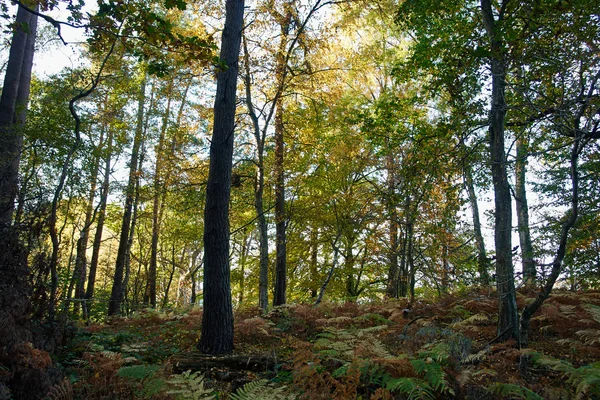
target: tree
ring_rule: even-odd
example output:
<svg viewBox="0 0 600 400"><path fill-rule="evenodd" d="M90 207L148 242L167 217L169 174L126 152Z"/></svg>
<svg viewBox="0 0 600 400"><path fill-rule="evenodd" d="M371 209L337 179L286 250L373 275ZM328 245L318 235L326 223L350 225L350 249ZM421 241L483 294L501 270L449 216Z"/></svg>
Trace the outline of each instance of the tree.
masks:
<svg viewBox="0 0 600 400"><path fill-rule="evenodd" d="M16 19L7 68L0 100L0 227L10 225L12 221L15 199L18 189L18 176L23 138L21 128L25 121L26 110L29 97L37 24L37 16L29 12L23 7L19 6Z"/></svg>
<svg viewBox="0 0 600 400"><path fill-rule="evenodd" d="M142 71L143 77L141 81L138 99L137 119L129 167L129 171L124 210L121 226L119 245L116 264L108 310L108 315L114 315L120 312L121 303L123 299L123 280L128 254L130 250L129 241L136 183L138 172L138 162L140 155L140 150L142 146L144 129L144 112L146 81L146 70Z"/></svg>
<svg viewBox="0 0 600 400"><path fill-rule="evenodd" d="M230 284L229 247L229 207L235 121L237 79L244 10L244 0L226 0L225 26L222 33L220 59L224 65L217 75L217 90L214 108L213 134L210 149L210 163L206 194L204 241L205 252L204 261L204 277L202 331L198 347L200 351L210 354L223 354L233 351L233 315Z"/></svg>

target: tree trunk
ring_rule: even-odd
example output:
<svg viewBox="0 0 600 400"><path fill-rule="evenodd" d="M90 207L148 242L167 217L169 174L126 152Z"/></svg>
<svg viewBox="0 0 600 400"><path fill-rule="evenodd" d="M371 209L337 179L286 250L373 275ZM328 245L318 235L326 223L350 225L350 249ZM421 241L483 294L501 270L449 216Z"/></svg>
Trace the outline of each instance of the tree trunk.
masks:
<svg viewBox="0 0 600 400"><path fill-rule="evenodd" d="M529 225L529 216L526 187L526 175L528 152L528 146L527 139L520 134L516 141L516 153L517 153L515 165L515 195L520 247L521 251L523 279L526 283L533 284L536 278L536 264L534 258L534 254Z"/></svg>
<svg viewBox="0 0 600 400"><path fill-rule="evenodd" d="M166 190L163 176L165 165L165 138L169 120L172 97L172 90L173 82L171 79L167 91L167 101L165 113L163 117L162 125L156 150L156 157L153 188L153 217L151 243L151 253L147 283L147 288L148 300L152 308L156 308L156 288L158 243L160 234L162 209L163 203L161 200Z"/></svg>
<svg viewBox="0 0 600 400"><path fill-rule="evenodd" d="M386 158L387 180L387 207L389 222L389 247L388 252L389 266L386 292L389 298L398 298L398 277L399 273L398 250L399 246L398 239L398 214L396 206L396 178L394 158L394 153L390 150ZM390 143L389 136L386 140L386 144L389 149Z"/></svg>
<svg viewBox="0 0 600 400"><path fill-rule="evenodd" d="M329 283L332 278L334 273L337 266L339 255L339 247L337 246L340 236L339 232L335 239L332 243L332 245L334 252L332 264L327 276L320 288L318 296L315 302L315 306L320 304L324 295L326 289Z"/></svg>
<svg viewBox="0 0 600 400"><path fill-rule="evenodd" d="M265 173L264 162L264 146L268 124L266 122L263 130L260 129L259 120L256 114L252 101L251 82L249 53L246 40L244 36L243 40L245 75L246 104L253 124L253 131L257 147L257 161L256 165L257 173L254 190L254 204L257 216L259 233L259 306L262 310L266 310L268 306L268 278L269 272L268 249L268 228L264 208L264 177Z"/></svg>
<svg viewBox="0 0 600 400"><path fill-rule="evenodd" d="M167 307L169 299L169 293L170 289L173 279L177 264L175 254L175 246L173 243L172 248L172 255L171 259L172 267L171 271L169 275L169 278L166 285L164 294L162 307L165 308Z"/></svg>
<svg viewBox="0 0 600 400"><path fill-rule="evenodd" d="M0 226L9 226L12 221L15 200L18 190L18 176L23 137L20 127L25 123L27 105L29 97L34 48L37 26L37 18L19 5L16 20L16 27L12 38L10 51L0 101Z"/></svg>
<svg viewBox="0 0 600 400"><path fill-rule="evenodd" d="M244 302L245 280L245 274L247 261L250 249L250 245L252 238L251 232L249 232L244 234L244 236L242 239L242 245L239 262L240 268L240 281L239 283L240 289L238 297L238 304L240 305Z"/></svg>
<svg viewBox="0 0 600 400"><path fill-rule="evenodd" d="M318 235L318 229L315 225L311 229L311 236L310 241L311 251L309 271L310 275L310 291L312 299L316 299L318 292L317 293L319 276L318 271L318 252L319 248Z"/></svg>
<svg viewBox="0 0 600 400"><path fill-rule="evenodd" d="M131 226L132 211L135 194L135 187L140 147L143 139L144 111L145 96L146 76L142 79L138 102L136 128L130 161L128 182L126 190L126 196L124 210L121 227L120 237L112 289L108 310L108 315L114 315L120 312L123 289L123 279L124 271L129 249L128 244L129 234Z"/></svg>
<svg viewBox="0 0 600 400"><path fill-rule="evenodd" d="M274 306L281 305L286 303L287 280L287 262L286 224L285 201L285 189L284 156L285 151L284 128L283 116L284 112L283 105L283 98L280 92L275 101L276 110L274 123L275 133L275 163L274 168L275 190L275 212L276 234L276 254L275 277L275 287L273 303ZM285 15L278 21L280 26L281 36L278 51L276 56L275 77L277 82L277 86L283 90L286 74L287 67L286 48L291 22L292 12L291 6L286 6Z"/></svg>
<svg viewBox="0 0 600 400"><path fill-rule="evenodd" d="M512 221L511 196L506 164L505 149L505 116L507 108L505 95L506 77L504 47L501 37L502 33L498 25L502 20L506 0L502 0L502 5L498 21L495 20L490 0L481 0L482 14L485 28L489 38L491 51L490 62L492 77L492 93L489 128L490 154L494 195L494 201L496 268L497 289L499 298L499 310L498 333L500 341L512 338L519 340L519 329L513 266L512 259L512 245L511 241Z"/></svg>
<svg viewBox="0 0 600 400"><path fill-rule="evenodd" d="M85 295L85 300L83 303L83 313L86 320L89 318L89 302L93 300L95 287L97 270L99 259L103 231L106 215L106 210L109 191L112 153L112 147L113 133L109 128L105 158L104 159L104 174L99 203L98 208L98 216L96 224L96 228L92 250L92 256L90 264L87 289Z"/></svg>
<svg viewBox="0 0 600 400"><path fill-rule="evenodd" d="M97 182L100 165L100 155L96 154L94 158L90 180L90 189L84 222L77 245L77 249L75 265L74 276L76 283L75 297L84 303L86 297L85 290L85 283L87 276L87 252L89 237L91 223L94 210L94 202L97 186ZM97 150L101 148L103 143L104 125L102 125ZM79 311L79 302L74 303L74 314L77 315ZM83 313L85 318L86 314L84 309Z"/></svg>
<svg viewBox="0 0 600 400"><path fill-rule="evenodd" d="M198 347L201 352L211 354L223 354L231 352L233 348L233 315L230 284L229 243L229 207L234 136L238 66L244 9L244 0L227 0L225 24L222 37L220 58L228 68L219 71L217 79L217 91L215 99L213 133L210 151L210 163L206 194L204 241L205 254L203 299L204 305L201 336Z"/></svg>
<svg viewBox="0 0 600 400"><path fill-rule="evenodd" d="M463 167L464 179L464 183L467 190L470 206L472 213L474 235L478 254L478 268L480 284L483 286L489 286L490 281L489 272L489 260L488 260L483 237L481 229L481 225L479 213L478 203L473 180L471 168L468 164Z"/></svg>

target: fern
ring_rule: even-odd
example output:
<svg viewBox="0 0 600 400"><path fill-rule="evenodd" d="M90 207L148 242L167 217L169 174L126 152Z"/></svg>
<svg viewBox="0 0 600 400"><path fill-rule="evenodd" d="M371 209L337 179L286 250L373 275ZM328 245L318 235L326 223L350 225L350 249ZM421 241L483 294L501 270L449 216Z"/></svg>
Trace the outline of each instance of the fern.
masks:
<svg viewBox="0 0 600 400"><path fill-rule="evenodd" d="M317 335L318 337L314 344L320 355L332 358L339 358L348 361L356 356L357 351L362 354L367 353L369 357L382 358L391 358L393 357L385 347L383 343L373 336L373 334L387 329L387 325L380 325L376 326L355 330L338 329L333 327L328 327L324 328L323 332Z"/></svg>
<svg viewBox="0 0 600 400"><path fill-rule="evenodd" d="M484 360L485 359L488 352L488 350L484 349L475 354L471 354L466 357L462 362L463 364L467 364L480 362Z"/></svg>
<svg viewBox="0 0 600 400"><path fill-rule="evenodd" d="M410 361L415 371L419 374L423 375L423 379L429 387L433 388L436 392L454 394L453 390L449 386L445 378L445 374L440 364L435 363L430 357L426 359L418 359Z"/></svg>
<svg viewBox="0 0 600 400"><path fill-rule="evenodd" d="M204 388L204 376L198 371L193 373L189 370L181 374L173 376L168 380L168 384L175 389L167 391L167 394L172 394L176 395L178 399L185 400L189 399L198 400L202 399L205 400L209 400L214 399L213 390Z"/></svg>
<svg viewBox="0 0 600 400"><path fill-rule="evenodd" d="M159 368L157 365L135 365L133 366L129 366L121 367L117 372L117 376L140 381L140 389L136 390L135 392L138 397L145 398L150 398L161 390L165 384L165 380L154 377Z"/></svg>
<svg viewBox="0 0 600 400"><path fill-rule="evenodd" d="M586 303L583 307L597 323L600 323L600 306L592 304Z"/></svg>
<svg viewBox="0 0 600 400"><path fill-rule="evenodd" d="M533 351L524 352L531 357L534 364L552 369L552 370L563 373L567 377L567 381L575 390L575 394L578 399L590 398L590 395L600 396L600 362L576 368L569 362L562 360L555 359Z"/></svg>
<svg viewBox="0 0 600 400"><path fill-rule="evenodd" d="M511 398L517 398L525 400L544 400L544 398L529 389L516 384L500 383L496 383L486 388L490 392L499 395L506 399Z"/></svg>
<svg viewBox="0 0 600 400"><path fill-rule="evenodd" d="M418 400L422 399L429 400L434 400L436 397L433 389L423 380L415 378L400 377L402 378L394 378L390 379L385 382L385 388L393 392L397 392L404 395L408 395L408 400Z"/></svg>
<svg viewBox="0 0 600 400"><path fill-rule="evenodd" d="M128 366L122 367L117 371L117 375L124 378L130 378L138 380L142 380L154 375L158 369L158 366L154 365L135 365L133 366Z"/></svg>
<svg viewBox="0 0 600 400"><path fill-rule="evenodd" d="M51 387L49 391L43 399L44 400L73 400L73 389L69 380L66 378L59 383Z"/></svg>
<svg viewBox="0 0 600 400"><path fill-rule="evenodd" d="M562 314L568 317L574 315L576 315L576 306L572 305L560 305L559 308Z"/></svg>
<svg viewBox="0 0 600 400"><path fill-rule="evenodd" d="M450 327L454 329L475 328L474 324L475 325L480 324L487 324L491 322L488 316L484 314L475 314L461 321L451 324Z"/></svg>
<svg viewBox="0 0 600 400"><path fill-rule="evenodd" d="M581 330L576 332L576 336L577 334L585 344L588 345L592 346L593 345L600 344L600 330L596 329L584 329L586 330Z"/></svg>
<svg viewBox="0 0 600 400"><path fill-rule="evenodd" d="M245 385L238 389L235 393L230 395L230 400L292 400L297 397L294 395L284 393L286 386L274 387L267 380L263 379L246 383Z"/></svg>
<svg viewBox="0 0 600 400"><path fill-rule="evenodd" d="M578 368L569 380L572 384L576 382L576 394L578 399L588 398L589 395L600 396L600 362Z"/></svg>

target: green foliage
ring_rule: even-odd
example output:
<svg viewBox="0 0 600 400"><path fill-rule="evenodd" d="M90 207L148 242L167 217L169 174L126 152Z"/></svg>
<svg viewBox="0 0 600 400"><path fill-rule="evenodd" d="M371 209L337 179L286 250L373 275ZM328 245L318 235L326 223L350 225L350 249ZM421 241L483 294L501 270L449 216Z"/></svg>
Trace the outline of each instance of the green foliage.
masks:
<svg viewBox="0 0 600 400"><path fill-rule="evenodd" d="M270 384L268 380L262 379L247 383L236 391L236 392L230 395L230 400L272 400L270 399L285 400L287 399L292 400L297 397L294 395L285 393L286 388L285 386L275 387L274 385Z"/></svg>
<svg viewBox="0 0 600 400"><path fill-rule="evenodd" d="M499 395L506 399L517 399L515 398L526 400L543 400L543 397L528 389L519 385L506 383L496 383L488 387L488 392Z"/></svg>
<svg viewBox="0 0 600 400"><path fill-rule="evenodd" d="M214 399L213 390L205 388L205 377L198 371L193 373L189 370L179 375L172 376L167 382L169 386L174 388L166 392L169 394L173 394L177 396L177 399L207 400Z"/></svg>
<svg viewBox="0 0 600 400"><path fill-rule="evenodd" d="M407 395L409 400L418 400L422 399L427 400L432 400L436 398L434 391L425 381L417 378L410 378L400 377L402 378L389 379L385 384L385 388L393 392L396 392L405 395Z"/></svg>
<svg viewBox="0 0 600 400"><path fill-rule="evenodd" d="M135 391L136 396L146 399L146 398L150 398L161 391L165 385L165 380L154 376L159 369L159 367L155 365L135 365L133 366L125 366L120 368L117 372L117 376L127 379L139 381L138 387Z"/></svg>
<svg viewBox="0 0 600 400"><path fill-rule="evenodd" d="M575 390L575 394L578 399L588 398L593 395L596 396L600 395L600 362L595 363L576 368L572 364L565 360L559 360L534 351L528 351L524 353L530 357L532 361L535 365L563 373L567 379L567 381Z"/></svg>

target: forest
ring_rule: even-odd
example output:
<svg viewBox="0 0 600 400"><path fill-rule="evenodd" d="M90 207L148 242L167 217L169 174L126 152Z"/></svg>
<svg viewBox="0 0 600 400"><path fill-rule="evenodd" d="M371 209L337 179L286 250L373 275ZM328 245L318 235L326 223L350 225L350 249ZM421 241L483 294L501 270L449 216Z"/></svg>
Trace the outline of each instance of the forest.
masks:
<svg viewBox="0 0 600 400"><path fill-rule="evenodd" d="M1 0L0 64L2 91L0 102L0 399L162 399L600 399L600 0L208 0L200 2L181 0Z"/></svg>

